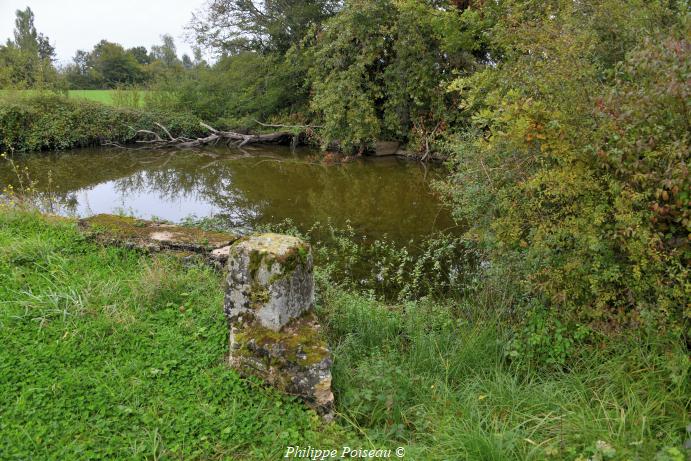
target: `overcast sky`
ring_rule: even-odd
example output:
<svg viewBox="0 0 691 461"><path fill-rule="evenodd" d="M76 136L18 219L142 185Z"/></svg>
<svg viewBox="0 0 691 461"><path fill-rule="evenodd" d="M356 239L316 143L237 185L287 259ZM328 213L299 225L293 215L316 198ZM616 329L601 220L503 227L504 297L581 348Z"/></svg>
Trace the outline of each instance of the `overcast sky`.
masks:
<svg viewBox="0 0 691 461"><path fill-rule="evenodd" d="M205 3L205 0L0 0L0 42L4 44L7 39L13 37L15 11L29 6L34 13L37 31L49 37L51 44L55 46L59 63L68 63L78 49L89 50L103 38L121 44L127 48L142 45L148 48L160 42L160 35L167 33L174 36L179 56L185 53L191 54L190 45L184 42L184 26L189 22L192 13Z"/></svg>

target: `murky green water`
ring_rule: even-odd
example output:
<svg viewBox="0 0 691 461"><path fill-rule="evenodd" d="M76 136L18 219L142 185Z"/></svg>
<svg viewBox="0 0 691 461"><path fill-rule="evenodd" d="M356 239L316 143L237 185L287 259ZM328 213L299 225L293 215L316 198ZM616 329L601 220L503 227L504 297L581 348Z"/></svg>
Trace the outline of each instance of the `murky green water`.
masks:
<svg viewBox="0 0 691 461"><path fill-rule="evenodd" d="M161 152L99 149L83 149L57 154L33 154L15 159L18 166L25 168L41 193L51 192L60 214L83 216L101 213L124 213L144 218L157 217L176 222L193 215L198 217L221 216L234 227L250 230L259 224L276 223L290 218L298 228L306 229L316 222L331 222L340 228L348 223L359 233L375 239L385 234L400 242L452 227L450 216L430 187L431 181L442 175L442 169L396 158L365 159L342 164L325 164L313 153L302 149L292 154L286 147L252 147L243 153L222 148L212 150ZM4 161L0 166L0 187L9 184L17 185L17 177Z"/></svg>

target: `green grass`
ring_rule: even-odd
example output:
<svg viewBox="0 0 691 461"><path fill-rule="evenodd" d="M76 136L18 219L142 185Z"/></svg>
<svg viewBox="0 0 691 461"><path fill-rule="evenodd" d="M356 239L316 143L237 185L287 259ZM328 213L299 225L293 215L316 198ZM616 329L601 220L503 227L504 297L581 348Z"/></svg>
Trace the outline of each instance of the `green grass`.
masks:
<svg viewBox="0 0 691 461"><path fill-rule="evenodd" d="M117 107L139 107L141 108L146 106L146 96L149 92L145 90L68 90L68 98L83 99ZM43 93L38 90L0 90L0 95L5 94L28 96L33 96Z"/></svg>
<svg viewBox="0 0 691 461"><path fill-rule="evenodd" d="M73 224L48 224L35 216L11 213L0 216L0 423L0 459L276 459L288 443L309 443L337 431L337 426L321 428L318 419L299 402L241 378L222 363L227 346L227 329L222 311L222 276L204 267L183 267L179 261L165 257L147 258L131 251L98 247L82 241Z"/></svg>
<svg viewBox="0 0 691 461"><path fill-rule="evenodd" d="M512 328L481 306L501 306L491 295L479 304L467 301L434 302L427 300L392 305L337 287L320 272L318 310L335 352L334 385L339 413L335 424L324 425L300 403L238 376L222 363L227 346L227 329L222 312L222 275L202 266L187 266L171 256L145 256L129 250L99 247L82 239L71 221L50 222L32 213L0 210L0 452L0 459L280 459L286 445L333 447L405 447L408 460L605 460L685 460L682 446L689 413L688 359L684 345L651 340L623 342L584 352L582 361L568 372L539 370L504 358Z"/></svg>
<svg viewBox="0 0 691 461"><path fill-rule="evenodd" d="M78 98L85 99L109 105L120 107L145 107L145 97L148 91L138 90L70 90L67 95L71 98Z"/></svg>
<svg viewBox="0 0 691 461"><path fill-rule="evenodd" d="M618 344L601 351L587 351L578 366L568 372L536 370L520 363L508 363L505 357L511 330L507 324L465 303L442 304L424 301L396 306L385 305L364 297L336 290L327 294L321 314L330 329L332 341L336 344L334 378L337 399L345 419L355 422L375 443L396 440L406 441L411 459L438 460L601 460L684 460L682 445L689 420L689 366L684 345L656 344L652 342Z"/></svg>
<svg viewBox="0 0 691 461"><path fill-rule="evenodd" d="M113 96L114 90L70 90L67 95L71 98L80 98L102 103L110 105L114 104L113 100Z"/></svg>

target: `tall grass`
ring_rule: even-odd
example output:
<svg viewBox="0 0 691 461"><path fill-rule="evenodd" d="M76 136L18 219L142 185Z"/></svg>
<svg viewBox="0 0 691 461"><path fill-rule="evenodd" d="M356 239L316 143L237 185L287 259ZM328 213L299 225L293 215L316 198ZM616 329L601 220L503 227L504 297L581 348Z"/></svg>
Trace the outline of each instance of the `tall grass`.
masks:
<svg viewBox="0 0 691 461"><path fill-rule="evenodd" d="M549 371L533 369L529 364L508 360L507 354L512 332L498 306L475 305L469 301L443 303L428 301L411 302L391 306L361 295L326 288L319 312L327 324L335 354L334 380L337 400L344 419L373 441L408 443L410 459L438 460L647 459L685 460L682 445L689 420L689 367L684 346L650 339L616 344L584 352L581 361L571 370Z"/></svg>

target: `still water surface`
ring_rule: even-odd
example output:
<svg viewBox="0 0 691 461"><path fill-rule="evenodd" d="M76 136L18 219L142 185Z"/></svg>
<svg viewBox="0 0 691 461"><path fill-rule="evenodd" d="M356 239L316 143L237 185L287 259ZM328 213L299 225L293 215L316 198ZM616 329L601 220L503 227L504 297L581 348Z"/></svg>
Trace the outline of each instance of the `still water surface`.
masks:
<svg viewBox="0 0 691 461"><path fill-rule="evenodd" d="M349 223L358 234L374 239L386 235L399 242L453 227L449 213L431 189L431 182L443 174L440 166L426 166L399 158L364 159L342 164L324 164L314 152L273 146L248 148L244 153L223 148L200 151L179 151L163 152L97 149L80 149L57 154L34 154L14 158L20 169L25 167L41 193L51 193L58 213L83 217L101 213L123 213L143 218L155 217L177 222L192 216L200 217L220 216L236 229L249 230L261 224L271 224L290 219L298 228L307 229L316 222L331 222L339 228ZM0 189L7 184L17 185L17 177L4 161L0 166Z"/></svg>

